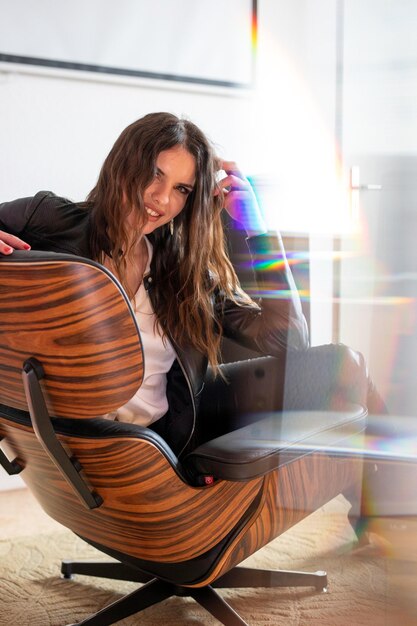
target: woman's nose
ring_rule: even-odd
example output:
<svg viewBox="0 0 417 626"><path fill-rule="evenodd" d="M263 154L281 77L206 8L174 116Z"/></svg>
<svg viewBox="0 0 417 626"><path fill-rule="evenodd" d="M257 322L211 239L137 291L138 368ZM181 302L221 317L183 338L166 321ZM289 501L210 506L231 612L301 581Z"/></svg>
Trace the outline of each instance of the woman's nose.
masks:
<svg viewBox="0 0 417 626"><path fill-rule="evenodd" d="M169 190L167 185L159 185L153 190L152 194L152 198L155 203L161 206L162 205L167 205L169 202Z"/></svg>

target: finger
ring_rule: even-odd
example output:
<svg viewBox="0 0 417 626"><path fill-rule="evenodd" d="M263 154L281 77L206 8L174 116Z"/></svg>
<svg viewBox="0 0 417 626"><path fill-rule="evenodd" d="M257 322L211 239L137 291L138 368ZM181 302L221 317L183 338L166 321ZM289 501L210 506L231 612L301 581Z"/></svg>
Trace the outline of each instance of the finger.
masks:
<svg viewBox="0 0 417 626"><path fill-rule="evenodd" d="M230 174L222 179L218 182L219 187L223 190L229 191L233 191L238 190L247 189L248 186L246 181L233 174L234 175Z"/></svg>
<svg viewBox="0 0 417 626"><path fill-rule="evenodd" d="M243 174L237 165L236 162L232 161L222 161L222 168L226 173L227 174L234 175L240 178L244 178Z"/></svg>
<svg viewBox="0 0 417 626"><path fill-rule="evenodd" d="M11 254L13 252L13 248L8 245L8 244L1 240L0 241L0 254L5 255Z"/></svg>
<svg viewBox="0 0 417 626"><path fill-rule="evenodd" d="M233 206L237 208L241 207L246 206L248 202L248 198L246 193L241 191L236 191L232 192L224 192L224 203L226 208L232 208Z"/></svg>
<svg viewBox="0 0 417 626"><path fill-rule="evenodd" d="M231 187L231 178L230 176L226 176L219 180L217 184L220 189L223 190L224 190Z"/></svg>
<svg viewBox="0 0 417 626"><path fill-rule="evenodd" d="M18 237L9 233L0 230L1 243L7 247L10 247L16 249L23 249L28 250L32 247L29 244Z"/></svg>

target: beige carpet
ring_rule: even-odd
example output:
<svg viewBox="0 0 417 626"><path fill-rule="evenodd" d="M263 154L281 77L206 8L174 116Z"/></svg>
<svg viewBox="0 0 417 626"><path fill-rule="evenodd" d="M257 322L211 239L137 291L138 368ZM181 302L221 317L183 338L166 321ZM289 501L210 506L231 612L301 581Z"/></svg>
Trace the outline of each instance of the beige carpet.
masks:
<svg viewBox="0 0 417 626"><path fill-rule="evenodd" d="M410 528L403 522L390 522L392 537L408 536L397 548L385 539L361 549L355 549L354 536L346 518L348 503L340 496L246 561L253 566L313 571L327 569L330 583L328 593L316 593L311 589L270 589L222 591L224 596L251 626L272 625L285 626L417 626L417 570L416 545L409 541L409 536L416 537L415 526ZM0 540L0 626L63 626L87 616L138 585L130 583L106 581L78 576L72 582L61 579L59 574L60 558L94 558L97 553L71 533L54 525L37 535L30 535L31 519L26 519L26 533L18 532L15 538ZM176 597L118 623L122 626L154 626L169 625L176 626L217 625L217 621L190 599Z"/></svg>

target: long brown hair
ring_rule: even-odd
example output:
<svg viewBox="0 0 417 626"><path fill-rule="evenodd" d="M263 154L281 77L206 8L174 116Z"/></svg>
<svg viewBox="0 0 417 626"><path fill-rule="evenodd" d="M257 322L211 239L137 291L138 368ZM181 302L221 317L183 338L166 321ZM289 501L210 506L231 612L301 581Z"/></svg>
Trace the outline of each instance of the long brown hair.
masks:
<svg viewBox="0 0 417 626"><path fill-rule="evenodd" d="M217 159L210 143L202 131L193 123L169 113L161 112L149 114L128 126L121 134L104 162L96 185L86 199L92 210L91 244L93 257L102 263L106 254L111 256L116 274L130 297L135 296L127 289L126 276L133 246L126 219L126 205L136 212L139 233L147 218L143 202L144 189L153 181L156 159L161 151L180 145L194 157L196 165L196 179L193 191L188 197L184 208L174 221L174 231L171 235L168 224L156 229L149 237L154 247L152 266L152 300L157 319L163 334L169 333L180 346L186 337L197 349L204 353L215 370L218 369L221 328L215 316L213 297L216 292L243 302L249 302L250 298L240 289L238 280L227 254L221 215L223 196L216 183Z"/></svg>

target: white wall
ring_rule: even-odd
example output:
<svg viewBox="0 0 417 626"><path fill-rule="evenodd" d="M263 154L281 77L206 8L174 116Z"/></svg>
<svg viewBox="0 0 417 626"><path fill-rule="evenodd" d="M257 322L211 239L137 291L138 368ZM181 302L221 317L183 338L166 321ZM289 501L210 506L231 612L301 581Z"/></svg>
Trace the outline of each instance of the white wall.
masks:
<svg viewBox="0 0 417 626"><path fill-rule="evenodd" d="M117 0L72 0L68 2L61 0L39 0L35 3L29 3L25 0L0 0L0 53L18 58L37 59L52 65L83 66L112 68L113 72L134 75L173 75L225 83L250 83L252 70L252 51L251 28L252 0L211 0L207 2L196 2L192 0ZM213 34L223 45L213 45Z"/></svg>
<svg viewBox="0 0 417 626"><path fill-rule="evenodd" d="M225 157L239 159L244 163L248 161L248 142L241 130L249 116L250 98L246 95L237 96L235 92L210 88L192 88L175 84L136 79L115 81L94 79L94 74L51 71L24 73L28 70L3 63L0 68L0 198L5 200L34 194L38 189L49 189L75 200L82 200L94 185L103 160L122 129L134 120L151 111L163 110L186 115L202 127Z"/></svg>

